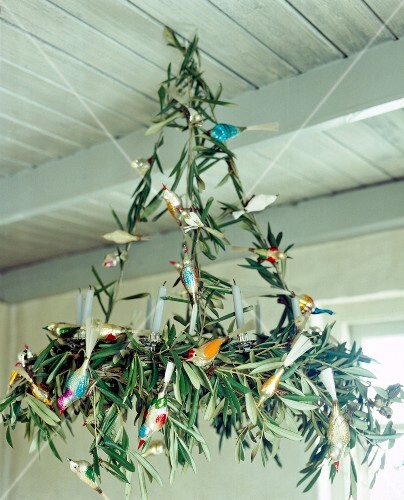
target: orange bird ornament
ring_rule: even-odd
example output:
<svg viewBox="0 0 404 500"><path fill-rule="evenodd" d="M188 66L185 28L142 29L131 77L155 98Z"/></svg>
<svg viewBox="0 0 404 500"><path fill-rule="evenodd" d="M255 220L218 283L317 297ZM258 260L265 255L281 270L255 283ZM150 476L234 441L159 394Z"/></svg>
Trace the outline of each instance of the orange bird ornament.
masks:
<svg viewBox="0 0 404 500"><path fill-rule="evenodd" d="M196 348L189 351L188 356L186 360L192 362L197 366L201 367L205 367L212 363L218 354L222 345L228 340L228 337L212 340Z"/></svg>

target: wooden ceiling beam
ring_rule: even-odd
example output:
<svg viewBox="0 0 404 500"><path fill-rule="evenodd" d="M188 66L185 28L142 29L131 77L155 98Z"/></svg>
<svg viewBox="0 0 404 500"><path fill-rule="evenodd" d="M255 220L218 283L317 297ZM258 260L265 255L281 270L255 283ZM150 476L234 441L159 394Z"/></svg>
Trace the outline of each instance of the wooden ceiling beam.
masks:
<svg viewBox="0 0 404 500"><path fill-rule="evenodd" d="M281 80L257 90L246 92L236 99L237 107L223 108L218 112L220 120L240 125L256 124L277 121L281 125L278 133L247 132L232 140L232 148L251 147L258 142L288 138L288 143L311 130L324 130L396 109L404 105L404 67L402 63L404 40L383 44L362 52L356 56L318 67L301 75ZM35 169L25 171L0 179L0 195L4 208L0 217L0 225L11 224L51 210L55 207L68 206L90 195L112 189L118 190L121 185L133 181L133 172L129 167L129 161L135 157L149 154L154 137L144 138L143 129L119 139L110 137L109 141L60 159L48 162ZM176 156L176 148L172 141L166 141L164 152L164 164L170 169Z"/></svg>
<svg viewBox="0 0 404 500"><path fill-rule="evenodd" d="M274 206L258 214L258 221L263 229L270 218L272 228L275 233L283 229L285 245L294 242L298 248L305 246L333 242L348 239L345 250L347 261L350 257L349 238L390 230L404 228L404 215L402 209L404 181L392 183L309 200L293 205ZM94 281L91 271L91 265L95 265L107 282L111 279L111 272L101 267L101 263L106 254L114 247L104 247L97 250L67 256L9 271L0 276L0 302L13 303L69 291L79 287L84 288ZM177 230L153 235L152 241L136 244L134 250L135 265L128 264L124 278L129 279L154 274L171 272L168 262L178 257L179 231ZM247 232L241 231L233 226L229 226L225 234L233 244L249 246L251 242ZM216 262L238 258L240 263L247 253L219 252ZM383 252L383 248L374 248L375 266ZM150 248L158 249L158 258L150 262Z"/></svg>

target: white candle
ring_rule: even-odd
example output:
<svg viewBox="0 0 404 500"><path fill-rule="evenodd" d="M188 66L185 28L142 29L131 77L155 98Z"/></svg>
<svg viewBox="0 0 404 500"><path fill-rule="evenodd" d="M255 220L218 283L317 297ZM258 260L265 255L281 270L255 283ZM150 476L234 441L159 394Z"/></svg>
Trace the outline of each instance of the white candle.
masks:
<svg viewBox="0 0 404 500"><path fill-rule="evenodd" d="M87 319L87 318L91 317L92 313L92 308L94 295L94 291L93 289L89 289L86 294L85 304L84 309L82 320L83 324Z"/></svg>
<svg viewBox="0 0 404 500"><path fill-rule="evenodd" d="M295 320L302 315L300 310L299 301L297 297L298 296L294 296L292 297L291 298L291 302L292 306L293 316Z"/></svg>
<svg viewBox="0 0 404 500"><path fill-rule="evenodd" d="M152 321L153 307L152 302L152 298L150 294L147 301L146 309L145 328L147 330L149 330L151 327Z"/></svg>
<svg viewBox="0 0 404 500"><path fill-rule="evenodd" d="M83 303L83 298L80 288L76 296L76 324L81 325L82 323Z"/></svg>
<svg viewBox="0 0 404 500"><path fill-rule="evenodd" d="M255 314L256 328L256 332L259 333L264 333L261 317L261 308L259 302L257 302L257 304L255 306Z"/></svg>
<svg viewBox="0 0 404 500"><path fill-rule="evenodd" d="M241 328L244 324L243 308L241 296L241 292L240 287L235 284L233 285L232 286L232 291L234 307L235 316L236 320L237 328Z"/></svg>
<svg viewBox="0 0 404 500"><path fill-rule="evenodd" d="M155 313L152 325L152 332L157 333L159 333L161 327L163 316L164 305L164 301L163 296L164 298L167 294L167 290L164 283L159 289L158 297L155 310Z"/></svg>

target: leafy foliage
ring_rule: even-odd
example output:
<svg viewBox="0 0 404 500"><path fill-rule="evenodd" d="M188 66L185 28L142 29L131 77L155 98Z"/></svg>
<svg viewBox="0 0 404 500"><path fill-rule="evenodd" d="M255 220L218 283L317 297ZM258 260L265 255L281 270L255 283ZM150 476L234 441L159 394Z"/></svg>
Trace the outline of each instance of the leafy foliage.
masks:
<svg viewBox="0 0 404 500"><path fill-rule="evenodd" d="M68 376L84 362L84 340L74 334L51 339L43 351L27 361L25 369L31 381L17 376L0 403L8 443L12 446L11 432L19 424L25 424L27 438L33 447L48 443L55 456L60 459L54 441L56 436L66 439L65 431L81 415L94 439L90 451L96 477L104 470L127 485L125 491L129 495L133 472L137 471L141 495L145 498L147 494L145 478L162 483L158 472L146 459L148 442L143 454L135 450L124 427L129 409L136 411L135 423L140 426L145 410L156 394L168 362L175 362L176 370L167 394L170 413L163 431L166 453L171 469L170 482L179 469L196 468L193 456L195 449L209 460L209 449L197 426L200 419L211 422L218 435L220 445L224 438L236 437L235 457L237 462L259 458L264 465L271 459L280 465L278 451L282 439L303 441L310 455L301 480L305 492L313 486L327 457L327 434L330 400L317 376L324 367L332 367L335 375L338 399L350 426L351 438L349 449L359 444L367 451L363 462L373 463L383 441L393 443L397 436L390 420L383 431L373 415L376 410L390 419L392 403L401 402L404 395L400 384L383 389L376 386L377 396L373 401L368 394L370 383L361 381L374 375L360 364L372 362L356 345L339 344L330 336L332 324L322 330L305 328L314 346L284 372L277 394L261 406L257 405L260 385L279 368L299 331L293 316L290 292L285 282L286 262L247 258L244 267L258 273L269 285L269 296L274 298L284 307L279 322L268 336L258 332L255 346L249 350L231 336L234 320L227 331L222 322L234 318L234 313L220 315L225 296L231 294L231 284L199 267L199 251L212 260L229 244L223 234L229 224L238 224L251 234L253 249L281 247L283 234L274 235L269 224L265 236L252 213L244 213L237 222L228 216L249 202L245 194L236 165L236 157L226 144L213 140L203 123L191 124L190 114L199 115L204 123L216 124L215 107L230 104L221 100L221 88L213 92L204 79L200 66L197 38L185 45L167 27L165 33L169 44L181 52L183 59L178 72L168 66L167 77L158 90L160 109L147 133L158 135L148 166L133 192L133 201L124 225L113 211L117 228L133 234L139 222L152 222L161 217L162 190L155 192L152 186L153 170L163 171L164 159L159 157L165 129L174 128L187 137L170 175L172 181L171 190L177 189L182 179L186 179L186 205L198 214L204 226L182 236L203 282L198 301L200 311L195 335L188 332L191 305L189 299L169 296L165 300L184 302L189 306L186 315L177 315L164 329L161 341L154 352L133 332L127 329L114 343L100 341L93 352L90 362L91 383L86 395L60 417L55 412L57 396L62 395ZM224 168L226 172L221 183L232 182L237 203L220 203L213 198L203 201L204 179L212 168ZM228 336L230 340L222 348L214 366L204 369L184 360L184 353L210 339ZM125 261L120 259L119 279L105 284L94 267L95 293L108 322L118 297ZM34 384L45 384L52 404L48 405L32 395ZM117 246L118 256L129 250L129 243ZM355 466L351 458L351 482L356 483ZM133 300L145 295L137 293L122 300ZM331 481L337 471L331 466ZM283 250L290 252L292 244Z"/></svg>

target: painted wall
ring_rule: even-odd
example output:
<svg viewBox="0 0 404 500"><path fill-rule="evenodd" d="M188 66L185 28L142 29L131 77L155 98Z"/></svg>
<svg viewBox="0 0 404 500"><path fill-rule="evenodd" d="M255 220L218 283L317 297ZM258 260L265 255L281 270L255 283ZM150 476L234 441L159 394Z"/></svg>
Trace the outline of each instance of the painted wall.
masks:
<svg viewBox="0 0 404 500"><path fill-rule="evenodd" d="M347 324L357 321L382 321L390 319L404 319L404 266L401 254L404 242L404 230L397 230L334 242L295 249L289 267L289 286L299 292L307 292L318 299L320 305L332 307L337 314L336 337L344 338ZM283 441L281 458L285 466L279 470L274 463L264 470L259 462L236 465L234 461L234 440L225 443L223 451L219 456L214 432L202 426L212 453L212 463L208 464L204 459L197 459L198 475L190 471L178 476L173 486L168 485L168 471L164 457L152 457L152 462L161 472L165 486L163 490L157 485L151 485L150 492L151 500L162 495L166 498L207 500L257 498L323 500L331 499L330 490L325 484L302 497L302 489L295 486L299 478L298 470L305 465L304 445ZM29 455L27 443L23 439L22 429L14 434L14 450L10 451L4 441L4 430L0 430L0 500L70 499L73 491L77 500L96 497L68 471L67 462L59 463L46 448L38 461L35 454ZM7 307L0 304L0 383L4 388L16 355L26 341L34 352L45 346L45 336L41 328L50 321L74 321L75 291L38 300L34 300ZM208 266L210 271L228 279L235 278L244 292L245 302L254 304L253 289L259 287L259 293L263 293L264 281L253 273L237 266L241 261L228 261ZM75 439L68 438L68 444L60 443L58 448L62 457L86 458L91 436L79 425L75 425ZM122 296L146 290L155 293L160 284L167 279L171 285L178 275L169 269L166 273L124 283ZM135 325L143 320L146 307L146 299L140 301L119 303L112 320L124 324L133 320ZM270 328L279 316L279 306L268 299L259 298L264 322ZM123 484L107 478L102 486L111 499L123 499ZM344 475L341 474L333 490L333 498L348 497L344 492ZM168 315L171 304L167 304L164 312ZM135 439L135 430L131 434Z"/></svg>

